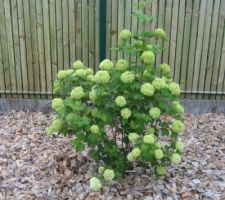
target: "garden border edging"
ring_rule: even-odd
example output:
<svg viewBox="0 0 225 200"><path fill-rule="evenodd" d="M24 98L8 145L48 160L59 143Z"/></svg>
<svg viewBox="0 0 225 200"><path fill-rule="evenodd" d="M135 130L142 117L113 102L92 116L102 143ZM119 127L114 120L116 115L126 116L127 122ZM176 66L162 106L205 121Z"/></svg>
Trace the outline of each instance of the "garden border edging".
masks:
<svg viewBox="0 0 225 200"><path fill-rule="evenodd" d="M38 111L46 113L52 112L51 105L51 100L41 99L0 99L0 114L9 112L13 110L36 111ZM194 114L196 115L204 113L224 113L225 115L225 101L221 100L203 100L183 99L181 100L182 104L185 108L186 113Z"/></svg>

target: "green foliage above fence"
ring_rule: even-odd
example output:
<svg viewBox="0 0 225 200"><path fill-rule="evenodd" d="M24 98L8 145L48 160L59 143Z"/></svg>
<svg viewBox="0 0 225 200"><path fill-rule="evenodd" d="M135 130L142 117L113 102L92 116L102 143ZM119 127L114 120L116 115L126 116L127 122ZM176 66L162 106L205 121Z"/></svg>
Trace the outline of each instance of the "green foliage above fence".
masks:
<svg viewBox="0 0 225 200"><path fill-rule="evenodd" d="M99 33L100 13L100 0L0 0L0 93L1 97L12 98L47 98L51 97L52 91L52 83L55 79L58 70L69 68L75 59L79 59L83 60L85 64L97 69L99 61ZM168 37L168 42L164 42L165 51L157 56L156 63L164 62L168 62L171 66L174 72L174 80L180 83L185 98L207 98L220 99L225 97L225 83L224 79L225 69L225 0L152 0L152 4L147 7L146 13L156 17L156 23L149 23L145 28L151 28L160 27L165 29ZM125 28L132 30L134 32L144 28L131 14L138 7L131 7L132 3L137 3L141 0L106 0L106 47L107 57L113 60L124 56L120 53L110 52L109 49L114 47L118 39L118 32Z"/></svg>

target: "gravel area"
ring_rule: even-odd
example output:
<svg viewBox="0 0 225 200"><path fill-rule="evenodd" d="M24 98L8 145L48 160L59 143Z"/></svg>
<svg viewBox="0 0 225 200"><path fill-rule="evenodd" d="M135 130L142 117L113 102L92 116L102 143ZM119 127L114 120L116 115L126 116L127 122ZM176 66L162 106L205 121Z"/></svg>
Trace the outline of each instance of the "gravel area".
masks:
<svg viewBox="0 0 225 200"><path fill-rule="evenodd" d="M151 169L144 171L140 167L128 172L126 176L116 181L105 184L101 192L91 192L89 188L89 180L95 172L97 167L96 163L88 157L86 151L81 154L76 154L69 143L71 138L58 136L50 137L46 135L45 129L49 124L53 116L52 114L35 113L21 112L13 112L4 115L0 115L0 200L4 199L9 200L25 200L36 199L40 200L77 199L88 199L92 200L99 199L115 200L124 199L162 200L183 199L212 199L214 200L225 199L225 116L222 114L206 114L198 116L186 115L186 130L182 137L182 139L186 145L183 155L181 165L169 167L168 174L164 177L157 179L152 173Z"/></svg>

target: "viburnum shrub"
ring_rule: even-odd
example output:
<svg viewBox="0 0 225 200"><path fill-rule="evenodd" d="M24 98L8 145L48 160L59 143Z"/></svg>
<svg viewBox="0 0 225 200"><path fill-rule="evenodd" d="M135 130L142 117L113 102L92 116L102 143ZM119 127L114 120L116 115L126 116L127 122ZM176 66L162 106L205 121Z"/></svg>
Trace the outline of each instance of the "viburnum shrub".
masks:
<svg viewBox="0 0 225 200"><path fill-rule="evenodd" d="M124 53L130 59L120 59L114 62L108 59L103 60L99 65L99 69L96 73L79 61L74 62L72 69L59 71L57 79L54 84L54 90L59 97L52 100L52 107L58 114L47 131L50 135L54 132L59 132L64 135L73 134L75 136L71 143L77 151L82 151L88 146L89 154L99 165L98 175L90 179L90 186L92 190L97 191L102 187L102 180L109 181L122 175L135 164L144 167L153 166L157 175L160 176L166 174L166 168L170 163L178 165L181 161L180 155L184 147L178 137L184 130L183 116L184 110L179 101L180 91L179 84L172 82L170 66L165 63L155 66L155 59L156 53L162 49L157 44L149 43L151 37L158 39L165 40L166 35L163 29L158 28L154 31L146 30L146 23L153 19L145 15L140 10L134 14L145 27L145 31L133 34L128 30L123 30L119 36L119 42L116 50ZM139 4L143 9L145 4Z"/></svg>

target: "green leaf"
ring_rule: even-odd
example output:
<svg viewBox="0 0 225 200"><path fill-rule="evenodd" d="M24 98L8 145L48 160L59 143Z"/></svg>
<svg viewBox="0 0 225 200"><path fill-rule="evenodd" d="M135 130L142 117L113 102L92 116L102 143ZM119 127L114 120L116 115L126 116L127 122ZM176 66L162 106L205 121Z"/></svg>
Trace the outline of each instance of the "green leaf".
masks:
<svg viewBox="0 0 225 200"><path fill-rule="evenodd" d="M91 135L88 135L87 141L89 146L91 147L95 147L97 144L98 139L98 135L94 134L89 134Z"/></svg>

